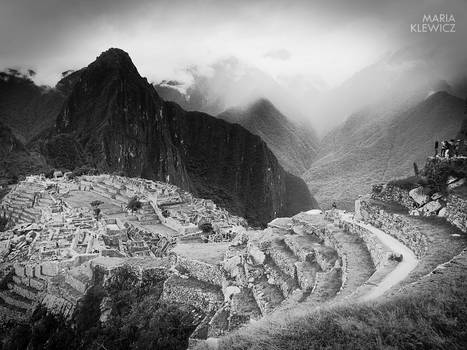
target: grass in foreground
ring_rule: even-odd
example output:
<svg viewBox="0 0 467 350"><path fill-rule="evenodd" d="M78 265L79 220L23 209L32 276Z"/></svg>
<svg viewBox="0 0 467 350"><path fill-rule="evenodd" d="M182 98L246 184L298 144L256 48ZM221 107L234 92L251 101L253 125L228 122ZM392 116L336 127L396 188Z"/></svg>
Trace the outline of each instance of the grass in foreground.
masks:
<svg viewBox="0 0 467 350"><path fill-rule="evenodd" d="M341 305L326 307L312 311L304 309L270 319L265 319L220 339L219 349L233 350L246 349L290 350L313 349L467 349L467 273L461 269L455 278L451 275L447 280L437 283L427 283L419 288L420 292L412 290L410 295L401 295L387 301L361 304Z"/></svg>

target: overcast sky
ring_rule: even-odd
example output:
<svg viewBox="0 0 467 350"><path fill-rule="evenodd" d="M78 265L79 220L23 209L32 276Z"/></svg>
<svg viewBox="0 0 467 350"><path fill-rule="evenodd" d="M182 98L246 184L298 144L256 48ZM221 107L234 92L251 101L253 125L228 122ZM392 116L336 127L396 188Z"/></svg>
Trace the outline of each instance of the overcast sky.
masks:
<svg viewBox="0 0 467 350"><path fill-rule="evenodd" d="M421 39L425 35L410 33L410 23L420 23L424 13L454 13L458 32L450 37L450 41L461 32L465 35L466 0L329 0L323 1L305 0L301 1L207 0L167 1L131 0L0 0L0 67L29 67L39 71L36 80L40 83L55 84L61 71L86 66L101 52L110 47L119 47L129 52L140 72L151 80L170 78L187 79L185 68L193 64L207 70L210 63L233 56L260 69L275 78L309 81L318 86L334 86L388 52Z"/></svg>

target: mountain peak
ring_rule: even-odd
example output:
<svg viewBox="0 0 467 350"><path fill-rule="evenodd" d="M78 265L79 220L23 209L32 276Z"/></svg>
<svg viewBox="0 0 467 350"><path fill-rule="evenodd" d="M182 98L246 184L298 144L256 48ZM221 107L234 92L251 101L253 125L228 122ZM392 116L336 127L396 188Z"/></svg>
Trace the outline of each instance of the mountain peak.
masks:
<svg viewBox="0 0 467 350"><path fill-rule="evenodd" d="M104 51L97 57L96 61L103 60L111 60L123 62L123 61L127 61L131 62L131 58L127 52L121 49L117 48L109 48L108 50Z"/></svg>
<svg viewBox="0 0 467 350"><path fill-rule="evenodd" d="M271 101L264 97L262 97L251 103L248 108L251 109L276 109L276 108L272 103Z"/></svg>
<svg viewBox="0 0 467 350"><path fill-rule="evenodd" d="M118 69L127 70L135 73L139 73L138 72L129 54L123 50L118 48L110 48L103 52L97 57L95 61L88 66L88 68L95 68Z"/></svg>

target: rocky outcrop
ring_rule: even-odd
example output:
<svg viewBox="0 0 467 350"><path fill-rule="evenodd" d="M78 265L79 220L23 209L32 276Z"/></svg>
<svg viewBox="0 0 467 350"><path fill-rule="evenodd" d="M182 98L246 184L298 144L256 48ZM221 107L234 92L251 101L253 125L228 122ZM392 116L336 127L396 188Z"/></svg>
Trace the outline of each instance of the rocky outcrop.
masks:
<svg viewBox="0 0 467 350"><path fill-rule="evenodd" d="M410 210L418 207L415 201L409 194L409 190L390 183L386 184L379 184L372 187L371 197L374 199L379 200L386 202L393 202L398 203L402 205Z"/></svg>
<svg viewBox="0 0 467 350"><path fill-rule="evenodd" d="M371 198L377 200L387 203L395 203L407 209L412 216L436 216L446 218L450 223L466 232L465 219L465 204L464 195L467 176L467 159L463 157L445 158L429 157L421 173L421 177L416 180L406 179L373 186ZM356 207L361 204L357 200Z"/></svg>
<svg viewBox="0 0 467 350"><path fill-rule="evenodd" d="M456 195L451 195L448 199L446 207L446 213L444 214L447 220L453 225L459 228L462 232L467 232L467 200Z"/></svg>

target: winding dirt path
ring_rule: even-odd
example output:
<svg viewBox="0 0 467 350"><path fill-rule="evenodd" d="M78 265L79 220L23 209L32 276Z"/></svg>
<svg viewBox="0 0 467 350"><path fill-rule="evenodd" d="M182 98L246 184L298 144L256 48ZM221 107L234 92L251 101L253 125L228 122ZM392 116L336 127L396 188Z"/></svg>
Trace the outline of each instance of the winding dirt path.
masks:
<svg viewBox="0 0 467 350"><path fill-rule="evenodd" d="M396 253L402 254L403 259L395 268L395 269L385 276L383 280L372 288L368 293L360 297L359 301L367 301L375 299L382 295L387 291L405 279L418 264L418 260L412 250L407 247L398 240L381 230L373 226L359 222L354 221L351 213L341 214L343 219L344 220L359 225L359 226L368 230L374 234L380 241Z"/></svg>

